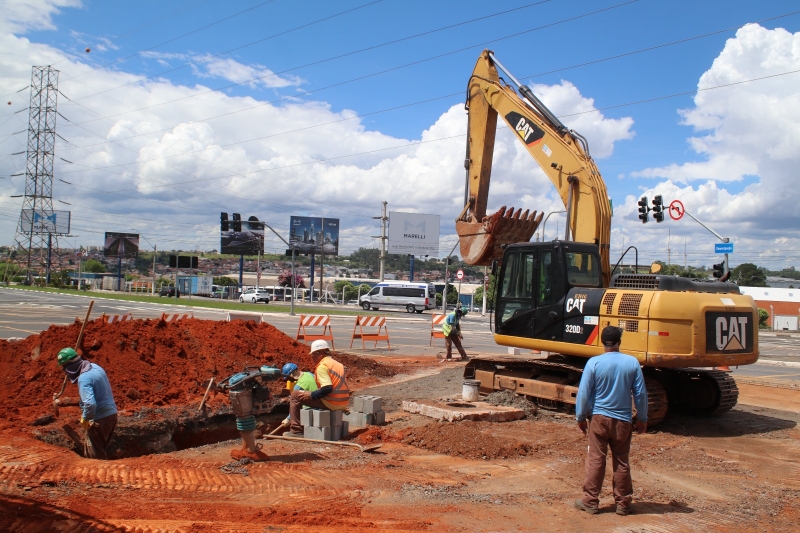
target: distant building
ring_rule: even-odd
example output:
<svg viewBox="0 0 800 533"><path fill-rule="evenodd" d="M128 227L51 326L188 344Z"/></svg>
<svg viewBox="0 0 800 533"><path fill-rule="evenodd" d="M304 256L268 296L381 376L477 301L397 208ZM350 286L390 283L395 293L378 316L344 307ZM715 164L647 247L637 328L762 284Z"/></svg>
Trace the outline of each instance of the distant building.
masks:
<svg viewBox="0 0 800 533"><path fill-rule="evenodd" d="M755 300L757 307L764 309L770 313L768 324L773 330L797 331L800 314L800 289L794 289L770 287L740 287L741 293L751 296Z"/></svg>

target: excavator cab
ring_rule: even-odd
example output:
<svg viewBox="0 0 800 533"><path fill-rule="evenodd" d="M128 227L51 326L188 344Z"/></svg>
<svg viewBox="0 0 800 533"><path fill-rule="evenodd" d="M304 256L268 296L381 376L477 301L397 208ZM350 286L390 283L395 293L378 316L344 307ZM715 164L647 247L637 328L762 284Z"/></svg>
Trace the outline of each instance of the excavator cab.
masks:
<svg viewBox="0 0 800 533"><path fill-rule="evenodd" d="M582 324L571 324L570 316L573 310L582 317L588 309L583 309L587 301L599 300L603 292L601 265L597 246L592 244L558 241L511 245L505 248L497 286L495 330L499 335L556 341L575 342L585 329Z"/></svg>

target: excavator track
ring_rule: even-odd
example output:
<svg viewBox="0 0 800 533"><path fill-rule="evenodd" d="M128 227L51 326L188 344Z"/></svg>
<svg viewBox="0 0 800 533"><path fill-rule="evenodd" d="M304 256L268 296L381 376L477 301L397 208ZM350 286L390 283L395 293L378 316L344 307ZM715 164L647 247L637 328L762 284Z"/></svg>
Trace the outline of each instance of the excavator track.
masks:
<svg viewBox="0 0 800 533"><path fill-rule="evenodd" d="M645 370L647 377L657 380L667 391L670 409L679 412L701 416L719 415L732 409L738 401L738 388L734 379L727 372L709 369L683 369L679 370L667 369L649 368Z"/></svg>
<svg viewBox="0 0 800 533"><path fill-rule="evenodd" d="M475 357L467 365L464 372L465 379L476 379L481 382L480 389L482 393L490 393L497 390L510 390L518 394L524 395L545 409L569 413L574 413L577 391L586 360L560 356L552 356L546 359L529 358L517 356L500 356L496 357ZM648 426L653 427L662 421L666 415L669 407L667 391L656 378L645 377L648 394Z"/></svg>

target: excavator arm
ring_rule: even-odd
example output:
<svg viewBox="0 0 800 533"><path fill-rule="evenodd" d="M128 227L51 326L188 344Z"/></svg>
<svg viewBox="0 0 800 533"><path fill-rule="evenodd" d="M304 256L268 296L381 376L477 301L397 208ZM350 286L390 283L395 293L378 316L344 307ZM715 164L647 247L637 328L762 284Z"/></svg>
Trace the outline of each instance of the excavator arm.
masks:
<svg viewBox="0 0 800 533"><path fill-rule="evenodd" d="M465 163L467 174L465 206L456 223L462 257L467 264L486 265L501 257L503 245L529 241L542 219L542 215L504 206L491 216L486 214L498 114L505 121L555 186L567 210L566 240L595 244L599 248L604 285L608 286L610 279L609 249L611 208L604 182L590 154L586 140L577 133L565 127L527 87L519 83L496 59L491 51L485 50L479 58L469 81L467 93L468 125L467 153ZM519 93L499 76L498 67L517 86Z"/></svg>

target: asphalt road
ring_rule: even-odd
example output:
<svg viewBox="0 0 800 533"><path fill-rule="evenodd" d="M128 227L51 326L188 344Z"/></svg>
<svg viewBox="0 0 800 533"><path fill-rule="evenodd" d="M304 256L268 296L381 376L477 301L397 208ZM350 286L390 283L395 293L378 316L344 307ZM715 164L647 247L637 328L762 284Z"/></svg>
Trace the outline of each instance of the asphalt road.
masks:
<svg viewBox="0 0 800 533"><path fill-rule="evenodd" d="M158 318L164 313L179 313L192 312L197 319L224 320L228 311L193 307L189 309L184 306L165 303L143 303L106 299L94 292L92 297L0 288L0 338L23 337L43 331L52 324L63 325L71 323L79 316L83 320L90 298L95 300L92 316L131 313L134 318ZM791 366L759 363L734 369L733 375L782 384L800 383L800 362L800 335L790 336L781 334L761 333L760 339L761 360L789 362ZM435 344L431 346L430 312L421 315L389 312L387 318L392 350L387 350L383 342L375 349L367 342L367 353L386 356L399 355L441 355L445 352L443 339L435 339ZM507 348L495 344L489 328L489 317L470 312L463 320L464 347L469 355L507 353ZM253 311L263 313L265 320L292 337L297 335L299 317L281 313L270 313L268 305L253 305ZM336 349L349 349L354 320L352 316L331 315ZM353 347L354 351L362 349L357 340Z"/></svg>

